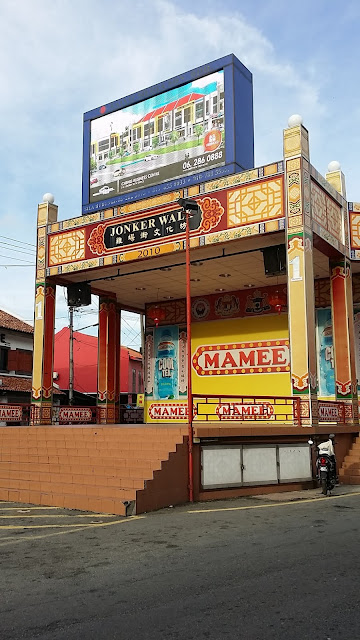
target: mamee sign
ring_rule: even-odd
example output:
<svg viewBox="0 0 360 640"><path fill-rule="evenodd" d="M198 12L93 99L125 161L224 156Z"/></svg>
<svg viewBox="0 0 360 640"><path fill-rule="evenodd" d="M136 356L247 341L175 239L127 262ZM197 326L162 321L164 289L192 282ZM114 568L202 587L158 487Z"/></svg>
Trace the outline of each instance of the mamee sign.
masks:
<svg viewBox="0 0 360 640"><path fill-rule="evenodd" d="M0 405L0 421L13 422L18 422L22 420L22 406L6 405Z"/></svg>
<svg viewBox="0 0 360 640"><path fill-rule="evenodd" d="M216 408L216 414L220 420L238 420L242 421L253 420L264 420L275 419L274 408L270 403L266 402L254 404L245 404L233 402L218 404Z"/></svg>
<svg viewBox="0 0 360 640"><path fill-rule="evenodd" d="M58 418L59 422L70 423L76 422L80 422L84 423L92 421L92 412L91 408L79 408L63 407L59 409Z"/></svg>
<svg viewBox="0 0 360 640"><path fill-rule="evenodd" d="M196 373L200 376L249 374L258 373L275 373L289 371L290 360L289 345L289 341L284 339L271 340L214 345L203 345L198 347L193 357L192 363Z"/></svg>
<svg viewBox="0 0 360 640"><path fill-rule="evenodd" d="M187 403L162 403L151 403L148 408L148 413L150 418L154 420L174 420L187 419L188 413L188 408Z"/></svg>
<svg viewBox="0 0 360 640"><path fill-rule="evenodd" d="M83 167L83 214L163 193L252 168L254 164L253 106L252 101L252 73L233 55L229 55L137 93L105 105L84 114Z"/></svg>

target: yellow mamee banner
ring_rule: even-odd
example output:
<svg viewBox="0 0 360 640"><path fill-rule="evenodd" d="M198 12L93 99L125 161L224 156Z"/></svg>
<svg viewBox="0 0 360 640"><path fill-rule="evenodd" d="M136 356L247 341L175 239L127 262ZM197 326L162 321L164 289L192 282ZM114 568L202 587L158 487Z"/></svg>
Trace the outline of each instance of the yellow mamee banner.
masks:
<svg viewBox="0 0 360 640"><path fill-rule="evenodd" d="M255 408L247 405L241 407L236 404L236 396L291 396L289 340L287 314L258 317L216 320L192 325L192 394L210 395L235 394L233 399L228 399L228 403L218 407L218 400L209 401L214 403L213 410L200 399L194 400L197 415L193 415L195 420L207 419L212 421L241 419L274 420L276 414L292 413L292 409L284 406L273 408L272 404L257 402ZM187 399L146 400L145 405L146 422L171 422L182 423L187 422Z"/></svg>
<svg viewBox="0 0 360 640"><path fill-rule="evenodd" d="M192 352L193 356L192 387L193 393L206 395L233 394L237 396L273 395L280 396L290 396L291 392L287 314L221 320L204 323L197 323L192 326Z"/></svg>

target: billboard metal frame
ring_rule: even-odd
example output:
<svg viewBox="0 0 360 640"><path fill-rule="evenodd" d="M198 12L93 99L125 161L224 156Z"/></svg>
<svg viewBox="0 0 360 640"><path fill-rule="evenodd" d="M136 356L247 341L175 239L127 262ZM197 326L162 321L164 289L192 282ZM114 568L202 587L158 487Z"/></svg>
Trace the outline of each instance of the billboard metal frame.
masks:
<svg viewBox="0 0 360 640"><path fill-rule="evenodd" d="M232 54L224 57L125 97L84 113L83 138L83 170L82 193L82 213L85 214L124 204L145 198L151 197L175 190L189 187L196 184L246 170L254 167L254 139L252 73ZM224 114L226 126L225 145L225 165L170 180L151 186L141 188L116 196L111 196L95 202L90 202L90 148L91 122L96 119L125 108L204 77L220 70L224 70L224 90L225 94L224 109Z"/></svg>

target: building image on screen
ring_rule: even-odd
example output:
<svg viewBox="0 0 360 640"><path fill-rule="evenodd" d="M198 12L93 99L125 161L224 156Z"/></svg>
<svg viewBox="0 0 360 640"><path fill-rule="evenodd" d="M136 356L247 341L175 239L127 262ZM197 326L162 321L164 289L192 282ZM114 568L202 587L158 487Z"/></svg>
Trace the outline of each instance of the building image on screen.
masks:
<svg viewBox="0 0 360 640"><path fill-rule="evenodd" d="M127 107L112 112L92 120L90 130L90 157L89 202L95 202L192 174L225 164L224 72L221 70Z"/></svg>

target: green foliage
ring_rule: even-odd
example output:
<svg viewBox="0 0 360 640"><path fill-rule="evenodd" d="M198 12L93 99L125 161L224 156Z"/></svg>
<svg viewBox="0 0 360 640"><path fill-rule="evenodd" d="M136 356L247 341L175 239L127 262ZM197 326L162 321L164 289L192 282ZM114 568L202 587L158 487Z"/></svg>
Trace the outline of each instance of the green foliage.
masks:
<svg viewBox="0 0 360 640"><path fill-rule="evenodd" d="M170 138L172 142L176 145L176 143L179 138L179 132L175 130L173 130L170 135Z"/></svg>
<svg viewBox="0 0 360 640"><path fill-rule="evenodd" d="M198 144L200 139L200 138L203 134L204 133L204 129L203 125L198 124L194 126L194 131L198 139Z"/></svg>

